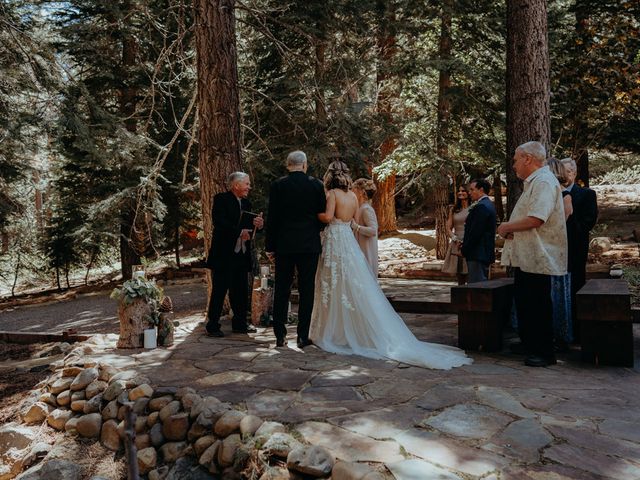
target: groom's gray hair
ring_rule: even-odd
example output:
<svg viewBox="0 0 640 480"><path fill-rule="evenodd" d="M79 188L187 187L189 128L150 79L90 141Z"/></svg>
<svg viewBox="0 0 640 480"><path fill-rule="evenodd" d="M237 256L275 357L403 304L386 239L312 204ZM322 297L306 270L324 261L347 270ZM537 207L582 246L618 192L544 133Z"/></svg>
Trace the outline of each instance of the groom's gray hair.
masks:
<svg viewBox="0 0 640 480"><path fill-rule="evenodd" d="M287 157L287 166L294 167L300 167L307 163L307 155L302 151L298 150L289 153Z"/></svg>

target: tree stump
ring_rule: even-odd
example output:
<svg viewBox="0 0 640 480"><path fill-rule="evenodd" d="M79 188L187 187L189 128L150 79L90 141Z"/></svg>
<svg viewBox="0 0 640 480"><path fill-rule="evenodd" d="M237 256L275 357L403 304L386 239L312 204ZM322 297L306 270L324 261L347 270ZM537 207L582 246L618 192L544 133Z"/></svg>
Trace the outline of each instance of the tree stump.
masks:
<svg viewBox="0 0 640 480"><path fill-rule="evenodd" d="M253 291L251 306L251 323L254 325L261 325L264 318L267 318L266 324L268 321L268 316L272 308L273 290L272 288L254 288Z"/></svg>
<svg viewBox="0 0 640 480"><path fill-rule="evenodd" d="M120 330L119 339L117 345L118 348L143 348L143 331L149 327L149 322L152 312L152 308L144 299L135 299L132 303L125 305L121 300L118 307L118 316L120 324Z"/></svg>

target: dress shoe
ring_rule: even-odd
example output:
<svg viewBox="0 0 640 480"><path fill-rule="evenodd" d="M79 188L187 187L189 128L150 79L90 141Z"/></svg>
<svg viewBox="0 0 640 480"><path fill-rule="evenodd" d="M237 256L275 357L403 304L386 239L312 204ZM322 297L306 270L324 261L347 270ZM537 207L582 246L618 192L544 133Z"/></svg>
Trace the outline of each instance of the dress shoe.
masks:
<svg viewBox="0 0 640 480"><path fill-rule="evenodd" d="M284 347L285 345L285 339L283 338L278 338L276 341L276 347Z"/></svg>
<svg viewBox="0 0 640 480"><path fill-rule="evenodd" d="M244 328L236 329L232 329L232 332L235 333L245 334L250 333L254 333L257 331L256 328L250 325L249 325Z"/></svg>
<svg viewBox="0 0 640 480"><path fill-rule="evenodd" d="M214 337L219 338L224 337L224 333L220 330L208 331L207 329L206 334L206 336L209 337Z"/></svg>
<svg viewBox="0 0 640 480"><path fill-rule="evenodd" d="M529 356L525 359L524 364L531 367L546 367L551 365L555 365L557 362L555 357L546 357L548 358L532 355L534 356Z"/></svg>
<svg viewBox="0 0 640 480"><path fill-rule="evenodd" d="M302 349L307 346L312 345L313 345L313 342L309 339L304 340L300 339L298 339L297 344L298 348Z"/></svg>

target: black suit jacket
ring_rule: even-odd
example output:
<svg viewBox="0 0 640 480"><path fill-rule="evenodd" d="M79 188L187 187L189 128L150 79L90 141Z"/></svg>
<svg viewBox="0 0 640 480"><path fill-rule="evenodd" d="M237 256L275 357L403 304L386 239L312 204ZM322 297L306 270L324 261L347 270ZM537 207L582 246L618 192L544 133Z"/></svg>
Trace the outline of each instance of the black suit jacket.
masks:
<svg viewBox="0 0 640 480"><path fill-rule="evenodd" d="M496 209L494 205L488 197L483 197L476 206L471 209L465 221L464 236L462 247L462 254L467 260L478 261L487 264L492 264L495 260Z"/></svg>
<svg viewBox="0 0 640 480"><path fill-rule="evenodd" d="M596 192L588 188L583 188L574 184L569 193L572 199L573 213L567 220L568 256L568 262L569 270L572 271L576 268L583 268L587 261L589 244L589 233L596 223L598 215Z"/></svg>
<svg viewBox="0 0 640 480"><path fill-rule="evenodd" d="M250 240L245 242L245 251L240 257L233 255L237 240L241 232L240 223L241 205L243 210L250 211L251 207L251 203L246 199L239 200L231 191L220 193L215 195L213 201L212 214L213 232L211 246L208 255L206 265L210 268L219 268L230 265L232 260L240 260L240 266L246 267L248 272L251 268L251 257Z"/></svg>
<svg viewBox="0 0 640 480"><path fill-rule="evenodd" d="M268 214L266 228L266 251L284 254L301 253L321 253L320 232L323 226L317 217L318 213L324 212L326 207L326 197L322 183L318 180L300 171L294 171L274 182L271 187L269 197Z"/></svg>

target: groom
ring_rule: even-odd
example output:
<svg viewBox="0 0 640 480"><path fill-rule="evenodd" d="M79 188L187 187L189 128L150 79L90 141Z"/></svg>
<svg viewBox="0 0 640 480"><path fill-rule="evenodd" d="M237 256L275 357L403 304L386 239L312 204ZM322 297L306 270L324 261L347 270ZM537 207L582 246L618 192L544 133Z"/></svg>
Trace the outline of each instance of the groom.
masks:
<svg viewBox="0 0 640 480"><path fill-rule="evenodd" d="M468 272L468 283L482 282L488 279L489 265L495 261L496 209L488 196L491 186L486 179L475 179L470 182L468 190L470 196L474 203L469 207L469 212L465 222L464 235L461 251L467 262Z"/></svg>
<svg viewBox="0 0 640 480"><path fill-rule="evenodd" d="M300 349L312 343L308 337L312 310L314 301L314 283L318 260L321 250L320 232L322 224L316 215L325 211L326 199L323 184L318 180L307 175L307 157L303 151L293 151L287 157L288 175L277 180L272 184L269 197L268 218L266 229L266 252L270 259L275 260L275 284L273 314L274 331L278 347L283 347L285 343L289 300L295 270L297 271L299 298L297 337L297 344Z"/></svg>

